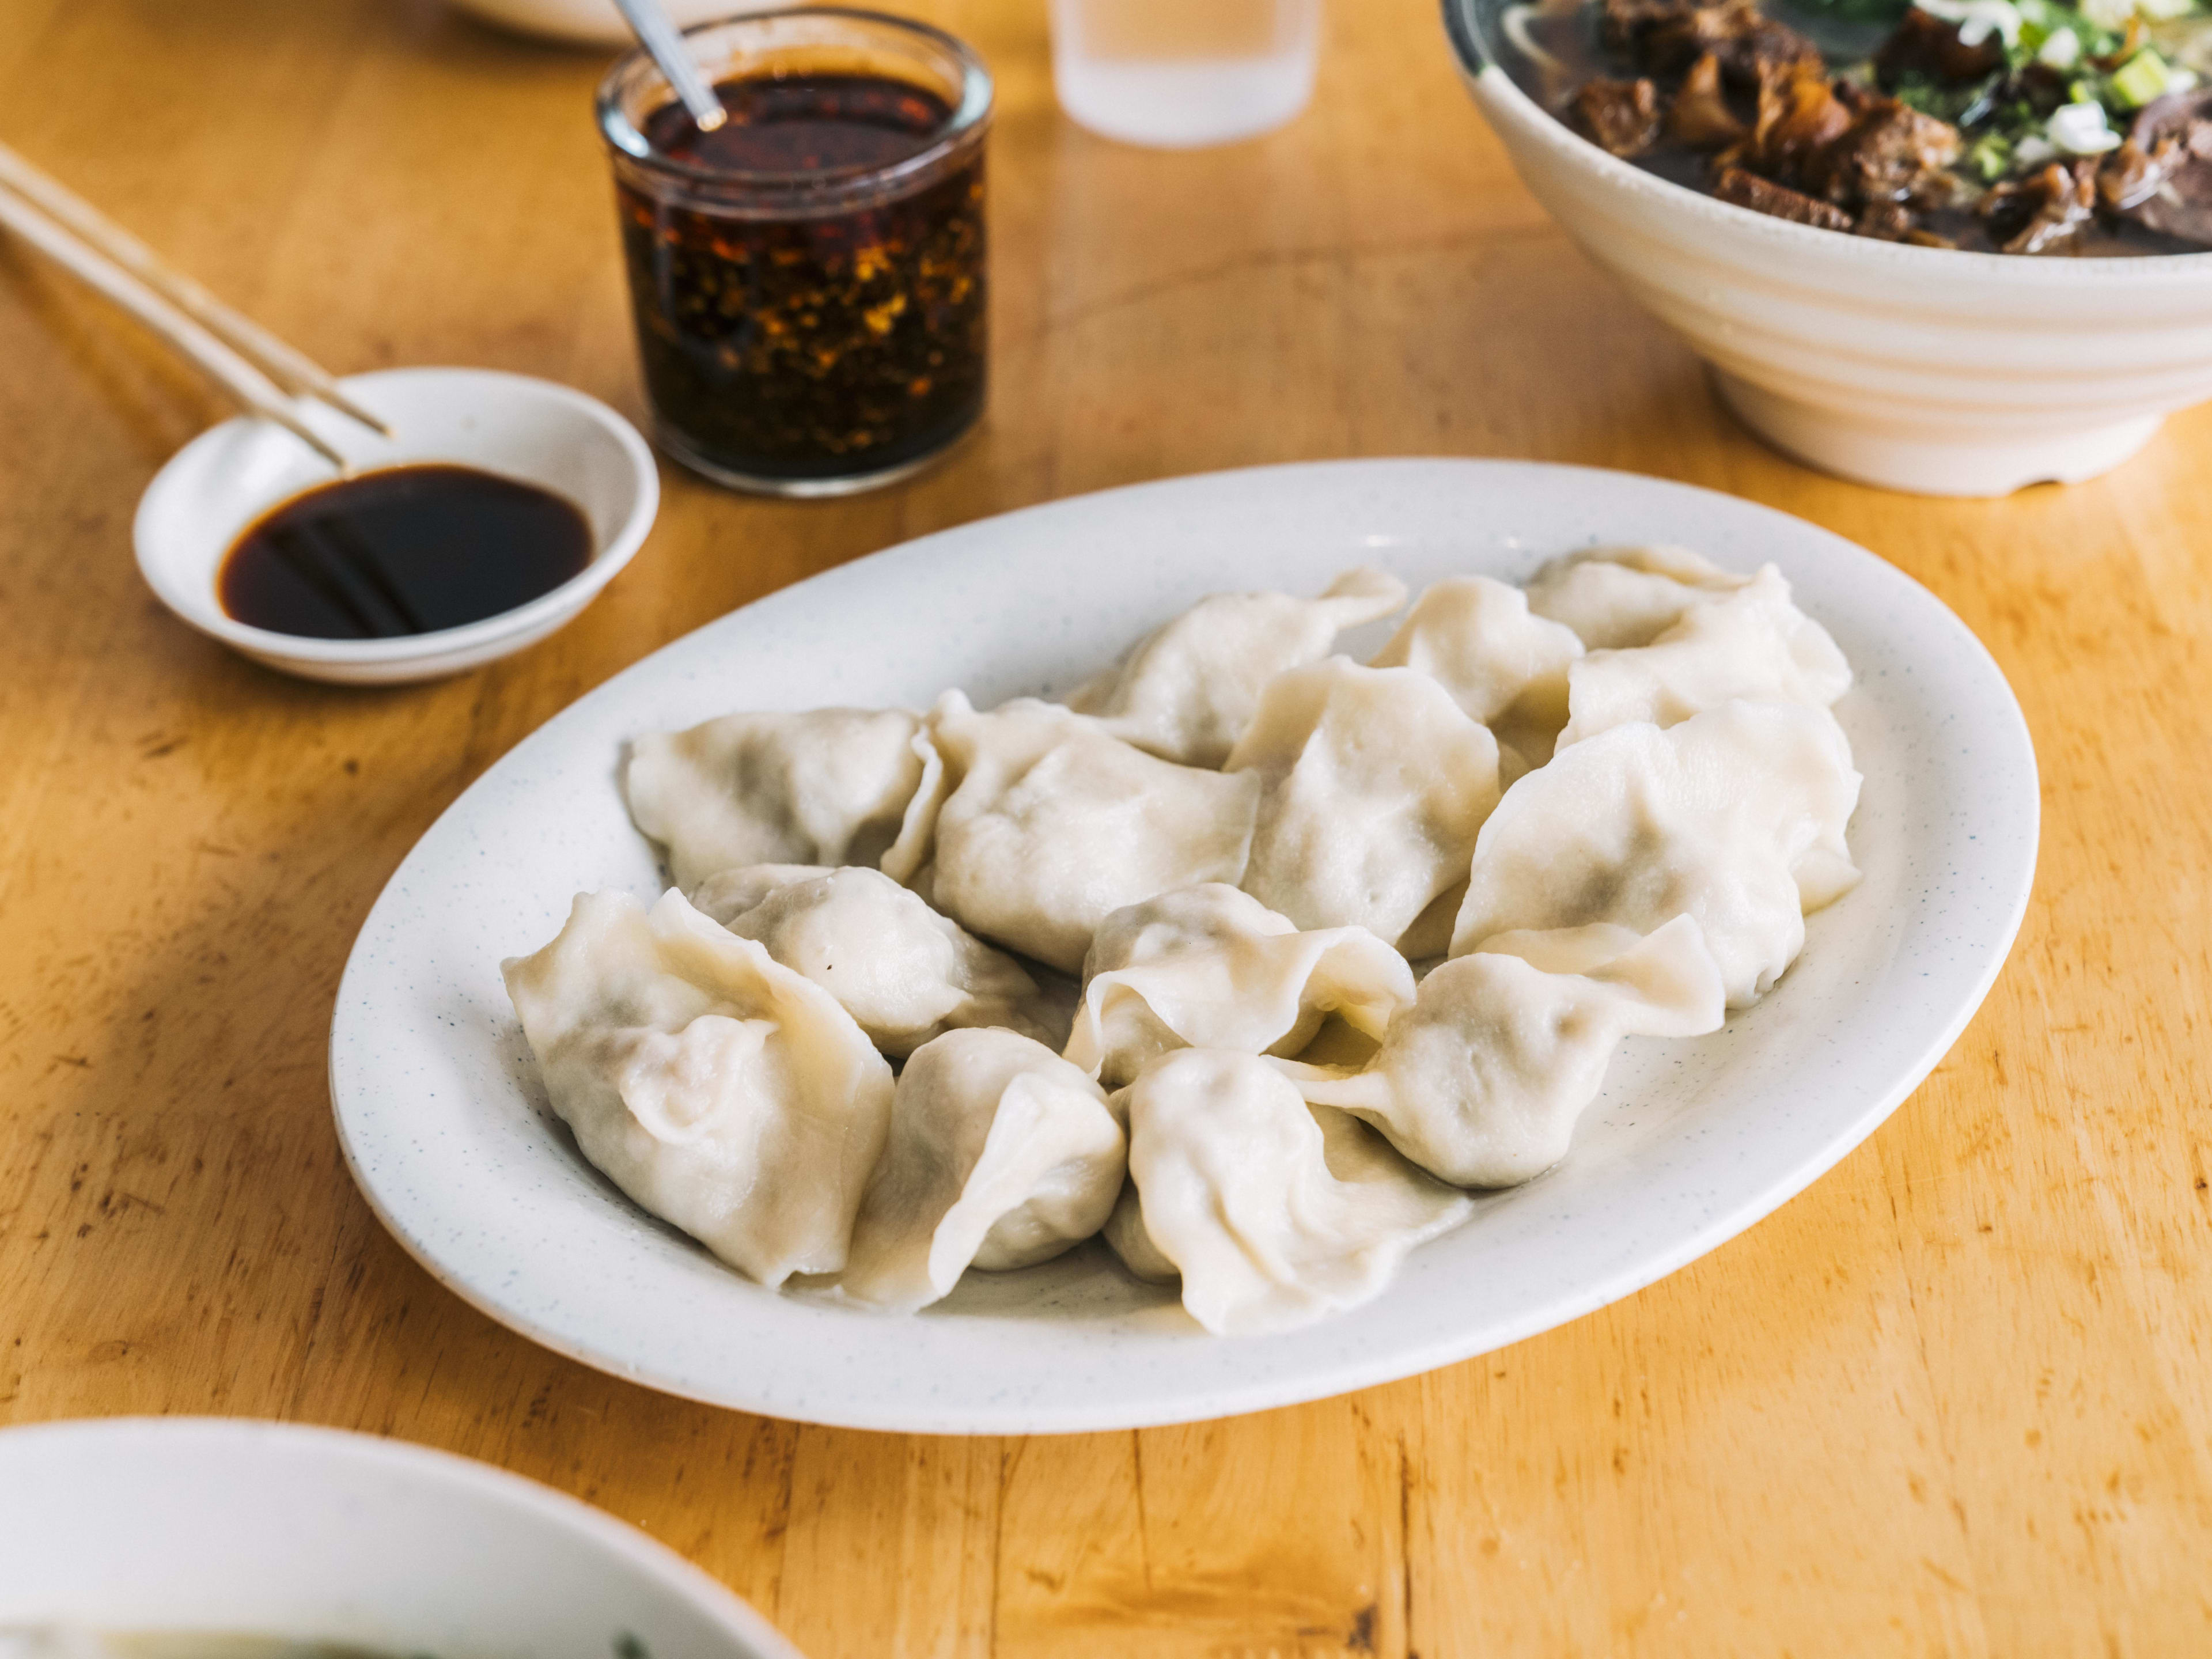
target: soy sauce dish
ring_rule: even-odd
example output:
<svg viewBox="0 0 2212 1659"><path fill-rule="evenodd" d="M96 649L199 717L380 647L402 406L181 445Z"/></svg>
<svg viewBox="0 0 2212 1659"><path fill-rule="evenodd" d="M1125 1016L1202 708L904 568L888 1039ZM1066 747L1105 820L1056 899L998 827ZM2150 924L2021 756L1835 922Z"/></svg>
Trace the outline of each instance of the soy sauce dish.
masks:
<svg viewBox="0 0 2212 1659"><path fill-rule="evenodd" d="M572 621L637 552L658 510L659 477L650 449L631 423L596 399L550 382L492 370L425 367L350 376L343 386L392 428L390 440L319 410L301 414L354 463L343 480L294 436L263 420L236 418L199 435L169 460L142 496L133 529L139 568L157 597L185 623L255 660L292 675L335 683L396 684L445 677L523 649ZM477 562L456 568L480 546Z"/></svg>

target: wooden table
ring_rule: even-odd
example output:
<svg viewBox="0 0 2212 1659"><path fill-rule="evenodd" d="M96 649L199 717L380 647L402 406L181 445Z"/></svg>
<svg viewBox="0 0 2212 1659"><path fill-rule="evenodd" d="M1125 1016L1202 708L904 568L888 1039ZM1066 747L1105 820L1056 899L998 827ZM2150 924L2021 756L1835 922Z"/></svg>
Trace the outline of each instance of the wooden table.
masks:
<svg viewBox="0 0 2212 1659"><path fill-rule="evenodd" d="M218 412L198 386L83 293L0 245L0 1421L135 1412L246 1413L343 1425L454 1449L562 1486L638 1523L728 1581L815 1655L2178 1654L2212 1644L2212 651L2211 409L2175 419L2143 456L2104 481L1990 503L1923 501L1828 481L1776 457L1729 424L1683 346L1626 304L1534 205L1454 82L1430 0L1340 0L1312 112L1267 141L1181 157L1112 148L1072 129L1051 102L1041 0L945 0L928 13L980 46L995 70L996 391L984 436L920 483L839 506L783 506L718 493L675 471L646 551L577 624L520 658L427 689L320 690L255 669L172 621L131 568L132 504L162 457ZM1028 1441L885 1437L763 1421L666 1399L550 1356L441 1291L377 1225L342 1169L325 1089L325 1033L347 946L381 884L432 817L495 757L576 696L678 634L795 579L908 536L1044 499L1167 474L1300 458L1409 453L1540 457L1647 471L1769 501L1863 542L1936 590L1994 650L2024 703L2045 769L2045 857L2037 899L2008 970L1960 1046L1881 1132L1796 1202L1686 1272L1567 1328L1420 1379L1312 1406L1182 1429ZM588 113L600 58L501 38L416 0L0 0L0 131L225 294L337 368L464 362L551 375L639 412L606 179Z"/></svg>

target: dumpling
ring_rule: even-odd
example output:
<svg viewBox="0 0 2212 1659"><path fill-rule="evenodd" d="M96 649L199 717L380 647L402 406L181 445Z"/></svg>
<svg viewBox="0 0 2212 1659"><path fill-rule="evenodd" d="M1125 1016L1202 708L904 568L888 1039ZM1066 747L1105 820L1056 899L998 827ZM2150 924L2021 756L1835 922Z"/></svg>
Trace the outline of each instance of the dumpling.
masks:
<svg viewBox="0 0 2212 1659"><path fill-rule="evenodd" d="M1307 930L1359 926L1414 954L1430 953L1402 941L1424 911L1465 878L1477 833L1499 798L1498 745L1489 731L1466 714L1437 682L1408 667L1365 667L1339 657L1282 674L1268 685L1256 715L1229 758L1229 775L1255 775L1266 782L1242 887Z"/></svg>
<svg viewBox="0 0 2212 1659"><path fill-rule="evenodd" d="M1425 590L1396 633L1372 660L1371 666L1408 666L1437 680L1471 718L1490 727L1532 764L1548 759L1557 733L1568 720L1568 671L1585 649L1577 635L1564 624L1532 614L1526 593L1485 575L1442 580Z"/></svg>
<svg viewBox="0 0 2212 1659"><path fill-rule="evenodd" d="M793 1273L835 1273L844 1267L855 1212L884 1140L894 1087L889 1066L830 994L775 962L759 944L732 935L671 890L649 910L621 891L580 896L561 934L533 956L506 961L501 970L556 1114L570 1126L585 1156L642 1207L696 1237L725 1261L771 1288Z"/></svg>
<svg viewBox="0 0 2212 1659"><path fill-rule="evenodd" d="M1395 950L1360 927L1299 933L1292 922L1233 886L1217 883L1178 890L1112 913L1097 931L1086 963L1084 997L1065 1053L1110 1088L1130 1081L1154 1056L1186 1045L1295 1056L1310 1042L1330 1012L1379 1042L1394 1013L1413 1000L1412 970Z"/></svg>
<svg viewBox="0 0 2212 1659"><path fill-rule="evenodd" d="M1135 1277L1151 1283L1172 1284L1181 1279L1180 1268L1156 1246L1145 1227L1139 1190L1133 1182L1126 1180L1101 1234L1118 1259ZM1113 1103L1126 1121L1127 1090L1113 1097Z"/></svg>
<svg viewBox="0 0 2212 1659"><path fill-rule="evenodd" d="M1831 636L1794 605L1789 583L1769 564L1743 587L1691 607L1647 646L1594 651L1573 665L1569 674L1571 718L1558 741L1564 747L1618 725L1642 720L1667 726L1735 698L1827 708L1850 689L1852 671Z"/></svg>
<svg viewBox="0 0 2212 1659"><path fill-rule="evenodd" d="M1073 710L1101 717L1115 734L1161 757L1190 765L1219 769L1256 708L1264 685L1279 672L1322 658L1340 631L1387 616L1405 604L1404 583L1380 570L1359 568L1340 575L1318 599L1308 599L1275 592L1212 594L1144 637L1117 665L1079 688L1066 702Z"/></svg>
<svg viewBox="0 0 2212 1659"><path fill-rule="evenodd" d="M1724 570L1692 551L1675 546L1589 549L1549 561L1528 583L1525 589L1532 612L1570 627L1589 649L1631 647L1649 643L1692 606L1747 585L1752 578Z"/></svg>
<svg viewBox="0 0 2212 1659"><path fill-rule="evenodd" d="M642 832L665 849L672 878L687 892L721 869L772 864L840 866L879 863L901 879L911 871L894 853L933 757L918 742L921 718L908 711L831 708L798 713L732 714L682 732L644 734L633 740L623 784L633 820Z"/></svg>
<svg viewBox="0 0 2212 1659"><path fill-rule="evenodd" d="M1645 722L1622 726L1569 747L1511 788L1481 830L1450 953L1462 957L1502 933L1613 923L1645 935L1680 914L1694 916L1722 972L1730 1007L1748 1006L1790 966L1804 943L1803 915L1836 899L1858 879L1844 837L1862 783L1839 726L1827 711L1790 704L1729 702L1664 730Z"/></svg>
<svg viewBox="0 0 2212 1659"><path fill-rule="evenodd" d="M1415 1006L1395 1021L1380 1052L1364 1071L1347 1078L1304 1066L1285 1067L1309 1102L1343 1108L1376 1125L1411 1161L1456 1186L1502 1187L1528 1181L1558 1162L1567 1151L1575 1123L1600 1088L1612 1054L1625 1036L1691 1036L1718 1030L1725 1016L1720 971L1695 921L1681 915L1644 939L1628 929L1602 924L1553 933L1506 935L1478 952L1449 960L1425 978Z"/></svg>
<svg viewBox="0 0 2212 1659"><path fill-rule="evenodd" d="M969 1267L994 1271L1029 1267L1060 1254L1103 1226L1123 1182L1126 1139L1102 1090L1085 1073L1027 1037L1006 1030L963 1030L949 1032L916 1049L899 1076L887 1146L862 1198L842 1289L855 1300L892 1311L910 1311L945 1297Z"/></svg>
<svg viewBox="0 0 2212 1659"><path fill-rule="evenodd" d="M951 1028L1007 1026L1041 1041L1055 1037L1051 1012L1032 977L1012 958L977 939L878 870L858 866L826 870L805 866L769 866L722 872L700 885L694 907L738 935L763 944L775 960L831 993L884 1053L902 1058Z"/></svg>
<svg viewBox="0 0 2212 1659"><path fill-rule="evenodd" d="M981 714L952 691L932 714L932 735L956 784L938 814L929 888L935 906L973 931L1069 973L1079 972L1095 931L1111 911L1172 889L1211 881L1236 882L1244 872L1260 793L1260 780L1176 765L1114 738L1097 721L1048 703L1023 699Z"/></svg>
<svg viewBox="0 0 2212 1659"><path fill-rule="evenodd" d="M1242 1053L1187 1048L1153 1061L1121 1097L1127 1110L1129 1173L1135 1197L1124 1196L1107 1230L1108 1241L1140 1277L1181 1276L1182 1304L1203 1327L1218 1334L1246 1335L1291 1330L1360 1304L1382 1293L1410 1249L1460 1223L1472 1210L1468 1199L1420 1173L1360 1123L1326 1108L1310 1108L1275 1063Z"/></svg>
<svg viewBox="0 0 2212 1659"><path fill-rule="evenodd" d="M766 864L735 867L720 871L700 883L690 895L693 907L724 926L782 890L835 873L840 866L817 865Z"/></svg>

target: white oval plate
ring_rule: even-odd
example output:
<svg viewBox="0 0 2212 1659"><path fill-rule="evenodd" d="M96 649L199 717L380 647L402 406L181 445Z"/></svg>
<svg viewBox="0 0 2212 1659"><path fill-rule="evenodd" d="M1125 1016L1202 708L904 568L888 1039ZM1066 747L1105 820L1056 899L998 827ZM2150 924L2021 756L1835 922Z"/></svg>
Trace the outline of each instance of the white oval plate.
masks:
<svg viewBox="0 0 2212 1659"><path fill-rule="evenodd" d="M490 1316L566 1355L676 1395L780 1417L884 1431L999 1433L1102 1430L1203 1419L1321 1397L1447 1364L1559 1325L1651 1283L1752 1224L1824 1171L1880 1124L1944 1054L1991 986L2021 921L2032 881L2039 816L2035 760L2022 716L1996 664L1930 593L1866 550L1794 518L1717 494L1621 473L1509 461L1392 460L1309 464L1179 479L1048 504L933 535L817 576L702 628L597 689L515 748L441 817L395 874L362 930L340 988L330 1053L337 1123L356 1178L386 1225L438 1279ZM1481 1198L1469 1224L1416 1252L1386 1296L1346 1316L1291 1335L1230 1340L1203 1335L1167 1292L1130 1279L1097 1243L1039 1269L969 1278L939 1308L901 1320L763 1291L630 1204L586 1164L549 1111L497 971L501 957L534 950L558 931L576 891L610 886L655 894L659 872L614 787L623 741L735 709L927 704L945 686L964 686L980 703L1073 685L1150 626L1208 591L1268 586L1310 592L1351 563L1381 563L1415 585L1458 571L1522 579L1550 555L1590 544L1662 541L1691 545L1733 569L1774 561L1851 658L1860 683L1838 708L1867 780L1850 836L1865 881L1810 924L1805 955L1769 999L1694 1042L1631 1042L1560 1167L1524 1187Z"/></svg>

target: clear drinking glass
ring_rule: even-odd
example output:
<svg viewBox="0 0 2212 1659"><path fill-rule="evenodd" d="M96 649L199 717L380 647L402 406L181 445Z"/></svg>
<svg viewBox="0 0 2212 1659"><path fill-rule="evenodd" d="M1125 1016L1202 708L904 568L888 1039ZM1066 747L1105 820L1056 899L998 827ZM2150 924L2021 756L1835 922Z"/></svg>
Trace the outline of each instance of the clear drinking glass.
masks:
<svg viewBox="0 0 2212 1659"><path fill-rule="evenodd" d="M804 6L743 16L686 31L687 44L731 111L725 126L700 134L649 58L634 52L616 65L599 88L599 118L612 168L643 374L659 446L691 469L736 488L791 495L830 495L888 483L925 465L973 427L985 404L988 343L984 149L992 104L991 79L975 54L949 35L910 21L834 6Z"/></svg>
<svg viewBox="0 0 2212 1659"><path fill-rule="evenodd" d="M1321 0L1052 0L1054 67L1057 97L1072 118L1103 137L1158 148L1196 148L1255 136L1290 122L1310 101L1316 71Z"/></svg>

